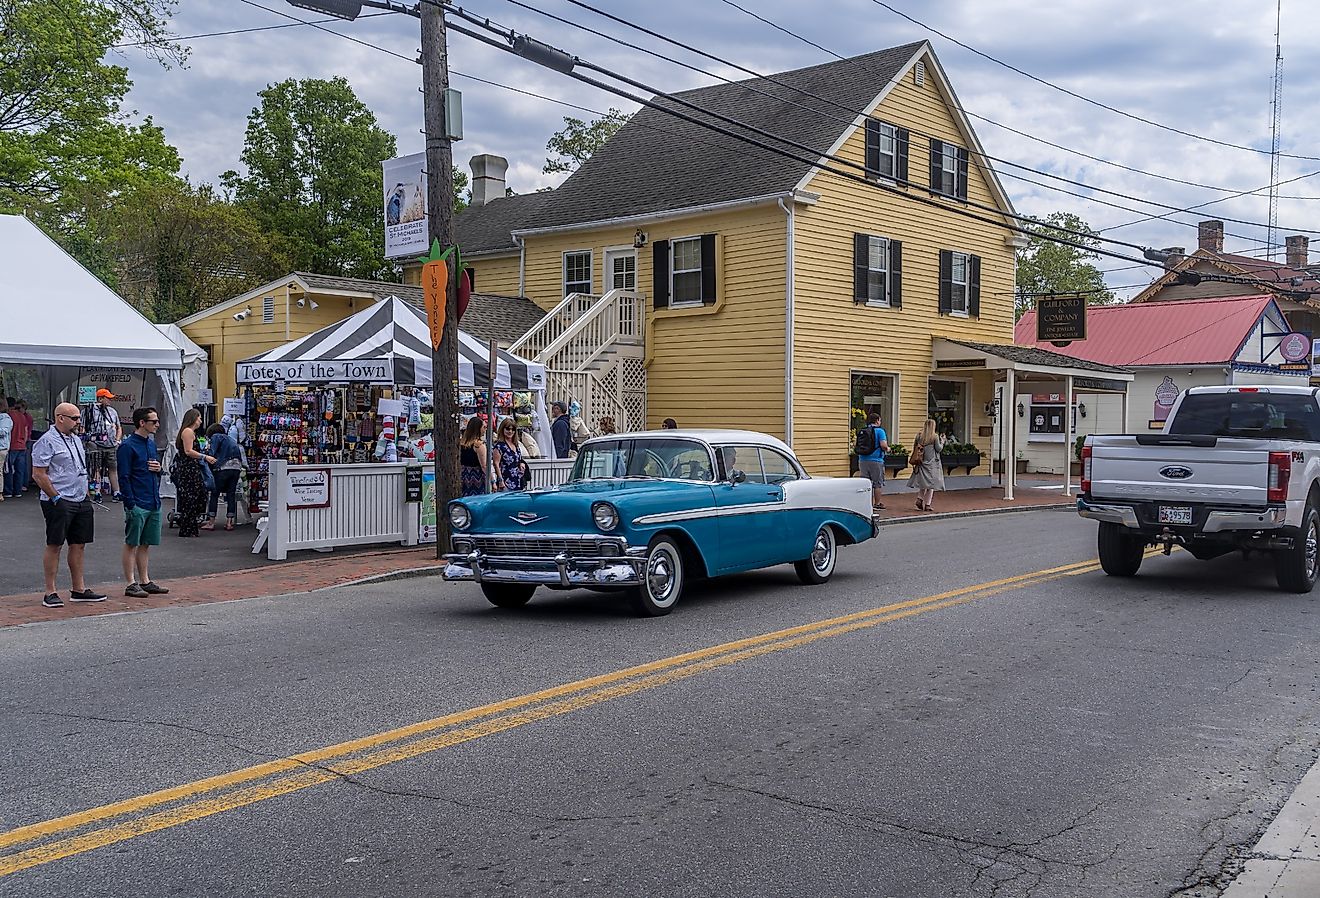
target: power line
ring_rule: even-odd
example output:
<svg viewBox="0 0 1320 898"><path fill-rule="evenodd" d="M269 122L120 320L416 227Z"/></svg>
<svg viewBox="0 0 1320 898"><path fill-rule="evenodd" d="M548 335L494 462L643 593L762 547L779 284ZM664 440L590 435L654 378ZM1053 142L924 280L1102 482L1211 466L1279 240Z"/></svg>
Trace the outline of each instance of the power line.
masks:
<svg viewBox="0 0 1320 898"><path fill-rule="evenodd" d="M1038 83L1099 108L1148 125L1187 137L1225 147L1269 156L1270 151L1233 143L1183 130L1103 103L1037 76L969 45L893 7L882 0L871 0L877 5L904 19L965 49L974 54ZM1279 154L1283 157L1313 161L1320 161L1320 156L1312 156L1292 154Z"/></svg>
<svg viewBox="0 0 1320 898"><path fill-rule="evenodd" d="M195 34L180 36L173 39L179 42L196 40L214 37L240 35L310 25L316 25L343 21L334 17L308 21L300 20L292 22L272 25ZM107 49L124 49L152 44L147 40L112 45ZM393 14L389 12L362 13L357 19L373 18Z"/></svg>
<svg viewBox="0 0 1320 898"><path fill-rule="evenodd" d="M280 16L302 25L306 25L349 41L387 54L408 62L417 63L416 57L410 57L361 39L332 30L312 21L300 19L288 13L270 8L252 0L242 0L242 2L272 14Z"/></svg>

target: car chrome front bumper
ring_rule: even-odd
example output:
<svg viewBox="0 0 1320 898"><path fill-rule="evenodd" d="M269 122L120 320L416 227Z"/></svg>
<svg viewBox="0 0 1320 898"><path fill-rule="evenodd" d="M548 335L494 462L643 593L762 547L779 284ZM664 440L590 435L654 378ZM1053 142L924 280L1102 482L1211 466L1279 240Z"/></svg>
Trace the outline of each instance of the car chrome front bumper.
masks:
<svg viewBox="0 0 1320 898"><path fill-rule="evenodd" d="M637 586L643 582L647 551L645 547L630 548L620 540L619 554L604 555L560 551L552 557L509 554L505 555L487 554L479 548L444 555L449 563L443 572L444 580L460 581L539 584L568 588L580 586ZM583 540L582 550L595 549L594 543Z"/></svg>

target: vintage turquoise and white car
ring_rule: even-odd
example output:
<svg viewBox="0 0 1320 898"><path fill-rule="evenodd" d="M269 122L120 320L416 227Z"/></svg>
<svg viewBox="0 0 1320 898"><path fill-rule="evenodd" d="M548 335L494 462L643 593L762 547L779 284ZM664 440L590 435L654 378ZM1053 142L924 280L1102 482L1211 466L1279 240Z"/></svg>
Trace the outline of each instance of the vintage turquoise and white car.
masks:
<svg viewBox="0 0 1320 898"><path fill-rule="evenodd" d="M599 437L583 443L568 483L550 489L467 497L448 504L452 543L444 579L477 581L491 604L513 608L529 601L537 587L629 591L639 613L654 616L671 612L691 578L719 576L792 562L804 583L821 584L834 574L838 546L862 542L876 535L869 481L856 478L810 477L784 442L761 433L729 430L665 430Z"/></svg>

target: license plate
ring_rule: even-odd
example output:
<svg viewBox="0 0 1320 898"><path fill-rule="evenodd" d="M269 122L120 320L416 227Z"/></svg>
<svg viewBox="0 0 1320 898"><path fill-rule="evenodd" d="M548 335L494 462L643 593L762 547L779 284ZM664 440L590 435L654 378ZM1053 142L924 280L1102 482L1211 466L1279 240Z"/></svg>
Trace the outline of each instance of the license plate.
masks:
<svg viewBox="0 0 1320 898"><path fill-rule="evenodd" d="M1158 506L1158 522L1162 524L1187 525L1192 524L1192 508L1188 506Z"/></svg>

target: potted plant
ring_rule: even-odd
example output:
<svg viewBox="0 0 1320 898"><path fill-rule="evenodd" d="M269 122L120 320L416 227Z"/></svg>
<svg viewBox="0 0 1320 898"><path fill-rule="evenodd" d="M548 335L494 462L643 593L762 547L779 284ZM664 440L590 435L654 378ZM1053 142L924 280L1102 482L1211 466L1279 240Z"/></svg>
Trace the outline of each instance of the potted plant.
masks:
<svg viewBox="0 0 1320 898"><path fill-rule="evenodd" d="M945 446L941 456L942 463L947 473L951 473L955 468L966 468L968 474L981 464L982 451L972 443L963 443L949 442Z"/></svg>
<svg viewBox="0 0 1320 898"><path fill-rule="evenodd" d="M1080 477L1082 473L1082 463L1081 465L1082 452L1087 436L1082 435L1077 437L1074 447L1074 461L1071 462L1071 475Z"/></svg>

